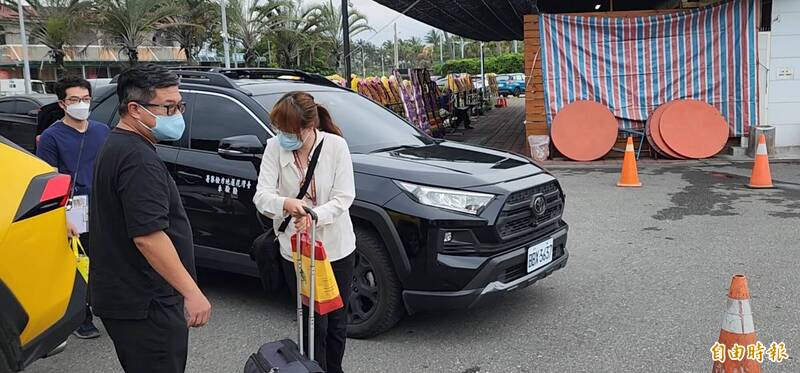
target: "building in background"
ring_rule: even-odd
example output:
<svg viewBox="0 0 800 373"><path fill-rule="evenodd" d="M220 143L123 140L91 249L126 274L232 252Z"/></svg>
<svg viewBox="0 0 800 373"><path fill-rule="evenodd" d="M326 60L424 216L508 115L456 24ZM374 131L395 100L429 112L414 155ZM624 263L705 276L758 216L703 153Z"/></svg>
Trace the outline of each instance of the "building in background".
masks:
<svg viewBox="0 0 800 373"><path fill-rule="evenodd" d="M776 127L775 138L775 145L778 155L795 156L800 156L800 47L800 1L794 0L772 0L771 14L769 18L771 22L769 30L762 33L760 41L765 40L769 43L760 56L767 58L760 61L761 67L767 69L761 78L768 78L760 86L767 91L761 93L762 105L762 124L766 124Z"/></svg>
<svg viewBox="0 0 800 373"><path fill-rule="evenodd" d="M103 78L112 78L128 65L126 55L120 52L120 48L115 45L105 45L97 33L91 32L82 37L82 42L75 46L66 47L65 67L68 75L82 76L88 79ZM23 78L23 67L21 39L19 33L19 21L16 9L0 5L0 79ZM150 62L171 65L178 65L185 64L186 59L184 53L172 42L165 40L156 34L148 45L139 48L139 62ZM31 78L46 81L58 80L57 69L48 53L50 49L44 45L38 43L28 36ZM26 26L27 31L31 30Z"/></svg>

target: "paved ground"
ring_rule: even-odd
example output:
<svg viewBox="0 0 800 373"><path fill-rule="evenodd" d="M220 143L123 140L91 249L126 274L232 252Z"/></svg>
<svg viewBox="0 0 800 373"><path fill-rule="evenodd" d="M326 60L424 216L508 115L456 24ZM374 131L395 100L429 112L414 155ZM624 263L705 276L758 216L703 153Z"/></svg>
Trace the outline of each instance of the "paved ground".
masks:
<svg viewBox="0 0 800 373"><path fill-rule="evenodd" d="M711 369L709 349L718 336L730 275L741 272L749 276L756 325L761 342L784 341L792 358L780 364L765 362L763 372L800 372L800 270L798 251L800 238L800 163L773 164L773 174L779 189L755 191L742 187L750 170L747 164L708 165L694 162L661 166L650 164L639 167L645 188L624 190L613 187L617 177L616 167L588 166L553 169L568 193L566 218L571 225L569 241L570 261L565 269L535 285L473 310L446 314L425 314L404 321L395 329L373 340L350 340L346 361L348 372L707 372ZM191 334L189 372L240 372L246 357L263 342L293 335L292 309L287 303L262 298L256 280L214 272L203 272L202 286L215 306L212 324ZM108 336L92 341L71 340L67 352L32 365L29 372L120 372Z"/></svg>
<svg viewBox="0 0 800 373"><path fill-rule="evenodd" d="M448 140L464 142L512 151L522 154L528 155L524 121L525 117L525 99L511 96L508 100L508 106L504 108L494 108L482 116L472 117L472 123L473 129L466 129L462 127L446 136Z"/></svg>

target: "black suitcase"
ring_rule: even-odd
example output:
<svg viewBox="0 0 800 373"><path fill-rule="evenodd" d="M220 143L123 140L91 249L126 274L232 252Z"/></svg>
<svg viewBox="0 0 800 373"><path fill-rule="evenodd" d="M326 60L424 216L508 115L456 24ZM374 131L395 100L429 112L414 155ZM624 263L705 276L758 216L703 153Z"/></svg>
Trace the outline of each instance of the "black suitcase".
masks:
<svg viewBox="0 0 800 373"><path fill-rule="evenodd" d="M324 373L324 371L314 359L314 314L313 307L309 307L308 326L308 338L310 357L303 355L303 312L301 296L301 272L298 261L295 261L296 277L298 341L300 341L300 346L290 339L267 343L261 346L257 352L249 357L244 368L244 373ZM315 266L314 251L313 248L310 252L310 290L309 299L314 299L315 279ZM312 218L310 243L316 242L316 228L317 216L311 209L305 208ZM300 235L298 234L297 248L300 249ZM295 257L300 258L300 254Z"/></svg>

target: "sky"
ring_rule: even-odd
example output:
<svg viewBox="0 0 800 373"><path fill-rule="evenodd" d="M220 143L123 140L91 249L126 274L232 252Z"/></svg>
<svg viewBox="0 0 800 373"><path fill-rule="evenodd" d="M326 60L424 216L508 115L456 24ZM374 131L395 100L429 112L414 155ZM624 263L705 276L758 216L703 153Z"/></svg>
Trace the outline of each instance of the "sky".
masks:
<svg viewBox="0 0 800 373"><path fill-rule="evenodd" d="M393 28L390 23L399 13L372 0L349 0L353 6L367 17L370 25L375 31L367 31L357 35L354 40L370 39L373 44L379 45L384 41L393 39ZM405 39L412 37L417 37L422 39L432 28L432 27L406 16L402 15L397 20L398 38ZM376 34L377 31L389 24L382 32ZM334 0L335 2L341 0Z"/></svg>

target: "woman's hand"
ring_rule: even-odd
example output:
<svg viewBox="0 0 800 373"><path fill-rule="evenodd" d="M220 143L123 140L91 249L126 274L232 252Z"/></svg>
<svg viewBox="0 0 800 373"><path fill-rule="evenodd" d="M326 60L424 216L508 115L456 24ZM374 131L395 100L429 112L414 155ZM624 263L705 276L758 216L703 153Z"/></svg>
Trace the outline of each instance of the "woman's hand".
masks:
<svg viewBox="0 0 800 373"><path fill-rule="evenodd" d="M287 198L284 203L284 210L290 215L296 219L303 217L307 214L304 209L305 203L300 200L292 198Z"/></svg>
<svg viewBox="0 0 800 373"><path fill-rule="evenodd" d="M310 216L307 216L303 217L295 217L294 219L294 223L295 231L298 232L303 232L307 230L310 226L311 222L311 220Z"/></svg>

